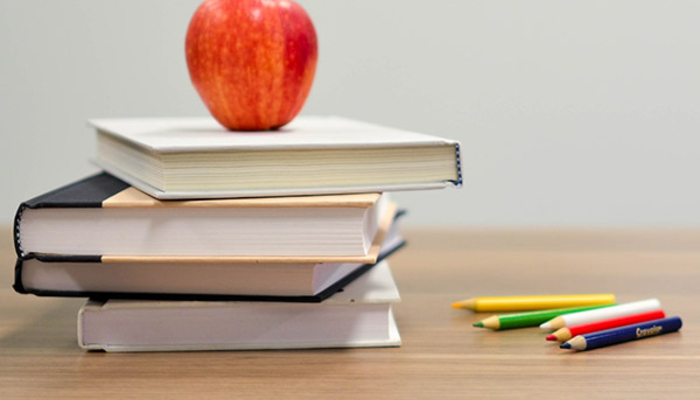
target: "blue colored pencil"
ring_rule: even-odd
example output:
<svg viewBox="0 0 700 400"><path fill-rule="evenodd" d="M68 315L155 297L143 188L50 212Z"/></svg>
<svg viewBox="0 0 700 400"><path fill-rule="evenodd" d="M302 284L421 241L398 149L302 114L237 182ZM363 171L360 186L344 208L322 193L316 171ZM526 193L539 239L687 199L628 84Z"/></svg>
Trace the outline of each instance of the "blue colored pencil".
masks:
<svg viewBox="0 0 700 400"><path fill-rule="evenodd" d="M671 317L644 322L606 330L577 336L559 346L563 349L588 350L644 338L678 331L682 325L682 321L679 316Z"/></svg>

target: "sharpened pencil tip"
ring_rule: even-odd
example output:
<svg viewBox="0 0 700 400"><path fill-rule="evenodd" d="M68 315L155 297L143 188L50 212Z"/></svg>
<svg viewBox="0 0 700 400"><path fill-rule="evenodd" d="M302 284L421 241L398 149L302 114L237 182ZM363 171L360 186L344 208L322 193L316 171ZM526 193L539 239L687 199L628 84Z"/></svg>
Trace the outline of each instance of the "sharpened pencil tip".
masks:
<svg viewBox="0 0 700 400"><path fill-rule="evenodd" d="M557 339L555 335L551 334L546 337L547 342L548 341L557 341Z"/></svg>
<svg viewBox="0 0 700 400"><path fill-rule="evenodd" d="M566 342L564 344L563 342L560 346L561 349L571 349L572 347L570 343Z"/></svg>
<svg viewBox="0 0 700 400"><path fill-rule="evenodd" d="M483 328L484 326L483 322L478 322L473 324L473 327Z"/></svg>
<svg viewBox="0 0 700 400"><path fill-rule="evenodd" d="M545 330L551 330L551 326L549 322L546 322L540 325L540 329Z"/></svg>
<svg viewBox="0 0 700 400"><path fill-rule="evenodd" d="M464 300L452 303L452 307L455 308L469 310L475 311L476 309L476 300L474 299L467 299L469 300Z"/></svg>

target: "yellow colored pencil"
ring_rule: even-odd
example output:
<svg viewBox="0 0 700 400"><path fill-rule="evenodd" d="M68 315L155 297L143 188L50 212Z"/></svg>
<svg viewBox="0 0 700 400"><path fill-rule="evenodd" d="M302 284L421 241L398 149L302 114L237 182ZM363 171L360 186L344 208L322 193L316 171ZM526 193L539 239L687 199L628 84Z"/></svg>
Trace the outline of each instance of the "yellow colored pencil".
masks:
<svg viewBox="0 0 700 400"><path fill-rule="evenodd" d="M524 311L529 311L551 309L613 304L616 300L614 294L583 294L579 295L562 295L528 296L492 297L480 297L452 303L452 307L462 309L466 309L478 312Z"/></svg>

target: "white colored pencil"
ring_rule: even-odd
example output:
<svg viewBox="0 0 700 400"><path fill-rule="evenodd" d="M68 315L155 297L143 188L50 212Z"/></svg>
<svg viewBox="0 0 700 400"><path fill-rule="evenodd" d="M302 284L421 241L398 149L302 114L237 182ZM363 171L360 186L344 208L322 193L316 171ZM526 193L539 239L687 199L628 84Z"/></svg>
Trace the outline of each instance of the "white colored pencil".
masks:
<svg viewBox="0 0 700 400"><path fill-rule="evenodd" d="M615 318L660 309L661 305L659 300L654 298L640 301L627 303L616 306L607 307L591 310L562 315L540 325L540 328L544 330L553 330L563 328L563 327L590 323L612 318Z"/></svg>

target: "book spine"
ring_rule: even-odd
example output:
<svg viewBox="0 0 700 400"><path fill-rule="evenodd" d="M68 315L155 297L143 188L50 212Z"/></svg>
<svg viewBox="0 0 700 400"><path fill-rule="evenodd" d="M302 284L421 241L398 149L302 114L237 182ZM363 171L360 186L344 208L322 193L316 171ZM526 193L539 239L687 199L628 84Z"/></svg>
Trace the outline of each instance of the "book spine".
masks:
<svg viewBox="0 0 700 400"><path fill-rule="evenodd" d="M20 205L15 215L13 227L13 238L15 250L18 257L23 258L29 255L22 246L21 239L22 216L30 209L51 208L101 208L104 201L129 187L126 183L105 173L100 173L51 191L24 202Z"/></svg>
<svg viewBox="0 0 700 400"><path fill-rule="evenodd" d="M23 259L19 257L16 262L15 267L14 274L15 272L14 279L13 288L17 293L24 294L28 294L22 282L22 271Z"/></svg>
<svg viewBox="0 0 700 400"><path fill-rule="evenodd" d="M455 183L455 187L459 187L462 186L463 182L462 166L461 159L462 159L461 152L461 146L459 142L458 141L455 145L456 159L457 177L458 176L457 182Z"/></svg>
<svg viewBox="0 0 700 400"><path fill-rule="evenodd" d="M20 229L22 216L24 211L27 207L26 203L22 203L19 207L15 215L13 226L13 239L15 251L18 257L22 257L24 256L22 248L21 243Z"/></svg>

